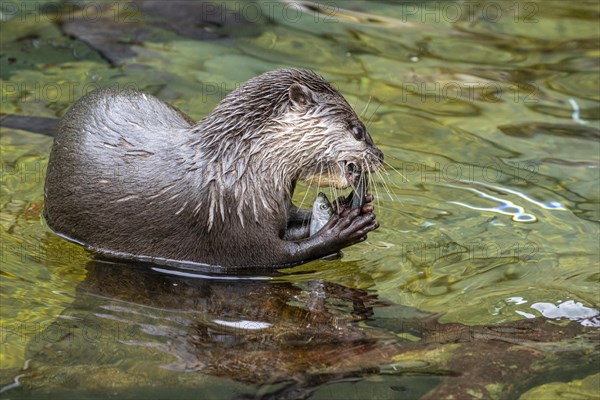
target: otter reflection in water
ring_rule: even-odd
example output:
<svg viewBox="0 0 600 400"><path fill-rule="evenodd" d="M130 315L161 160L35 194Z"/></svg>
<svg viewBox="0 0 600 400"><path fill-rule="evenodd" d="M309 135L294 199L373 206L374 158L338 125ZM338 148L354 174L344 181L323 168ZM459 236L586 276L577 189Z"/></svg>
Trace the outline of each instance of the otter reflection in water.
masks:
<svg viewBox="0 0 600 400"><path fill-rule="evenodd" d="M490 387L496 388L500 398L513 398L548 376L577 379L598 370L598 331L573 323L559 324L540 318L479 326L439 323L436 318L407 307L383 303L372 293L327 282L309 281L294 283L277 278L221 277L204 278L190 273L161 270L157 267L112 264L97 261L88 264L88 275L78 288L75 302L27 346L28 369L15 373L24 389L35 395L47 395L53 398L78 397L92 393L138 398L171 398L175 392L181 397L253 398L304 399L315 393L336 398L395 398L400 392L405 399L469 398L469 393L480 393L486 398ZM364 381L342 396L337 391L348 382ZM0 382L11 393L16 385Z"/></svg>
<svg viewBox="0 0 600 400"><path fill-rule="evenodd" d="M127 390L152 386L159 382L168 387L202 389L207 375L260 385L286 382L280 394L293 393L292 398L308 397L310 393L327 382L359 379L363 372L375 371L380 364L391 360L396 350L394 345L384 344L380 340L397 341L398 337L358 326L373 313L373 306L381 303L367 292L326 282L312 281L294 284L270 278L216 277L208 279L182 271L177 275L143 265L125 267L121 265L101 262L93 262L88 265L88 275L78 288L77 298L70 309L65 310L55 325L64 335L54 343L32 343L29 347L29 355L39 367L45 368L47 373L61 376L57 381L77 381L80 386L75 390ZM47 381L36 389L49 390ZM37 385L30 379L23 379L30 385Z"/></svg>

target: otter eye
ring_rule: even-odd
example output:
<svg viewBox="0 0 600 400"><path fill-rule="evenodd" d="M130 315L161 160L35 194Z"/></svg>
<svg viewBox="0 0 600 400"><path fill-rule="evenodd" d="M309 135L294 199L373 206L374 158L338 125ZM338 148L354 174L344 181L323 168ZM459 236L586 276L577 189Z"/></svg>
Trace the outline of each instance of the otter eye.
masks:
<svg viewBox="0 0 600 400"><path fill-rule="evenodd" d="M364 140L365 135L365 131L363 127L359 125L354 125L351 129L352 135L353 135L355 139L360 141Z"/></svg>

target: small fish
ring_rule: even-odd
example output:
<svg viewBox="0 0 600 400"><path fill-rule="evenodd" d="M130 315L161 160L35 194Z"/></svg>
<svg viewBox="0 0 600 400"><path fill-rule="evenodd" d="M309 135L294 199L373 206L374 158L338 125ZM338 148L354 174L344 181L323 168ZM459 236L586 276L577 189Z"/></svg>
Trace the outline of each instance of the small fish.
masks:
<svg viewBox="0 0 600 400"><path fill-rule="evenodd" d="M333 214L333 210L332 206L327 197L324 193L320 192L317 197L313 205L311 221L310 226L310 234L311 236L318 232L329 220Z"/></svg>

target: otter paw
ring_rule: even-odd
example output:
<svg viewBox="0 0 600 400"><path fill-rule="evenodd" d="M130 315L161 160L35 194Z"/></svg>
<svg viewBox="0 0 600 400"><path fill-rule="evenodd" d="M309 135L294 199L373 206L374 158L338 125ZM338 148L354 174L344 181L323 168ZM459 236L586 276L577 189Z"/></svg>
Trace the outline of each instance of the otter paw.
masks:
<svg viewBox="0 0 600 400"><path fill-rule="evenodd" d="M330 241L333 247L340 249L365 240L368 232L372 231L378 228L379 224L375 219L375 213L371 212L361 214L361 210L356 209L344 211L341 215L334 215L322 230L323 235Z"/></svg>

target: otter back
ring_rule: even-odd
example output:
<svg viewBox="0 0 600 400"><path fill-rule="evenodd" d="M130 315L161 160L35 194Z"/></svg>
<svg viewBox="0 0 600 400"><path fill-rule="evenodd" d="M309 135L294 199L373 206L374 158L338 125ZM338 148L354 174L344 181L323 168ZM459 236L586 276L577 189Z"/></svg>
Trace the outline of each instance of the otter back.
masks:
<svg viewBox="0 0 600 400"><path fill-rule="evenodd" d="M169 215L173 214L182 206L180 185L185 176L183 172L186 154L185 140L189 133L190 124L182 114L151 96L131 90L102 89L92 92L78 101L61 120L50 157L45 188L45 216L52 229L72 240L84 243L95 250L110 249L126 251L124 244L137 253L154 254L159 241L166 241L176 230L181 231L185 226L174 226L163 219L167 209L171 209ZM142 235L155 238L148 242Z"/></svg>

